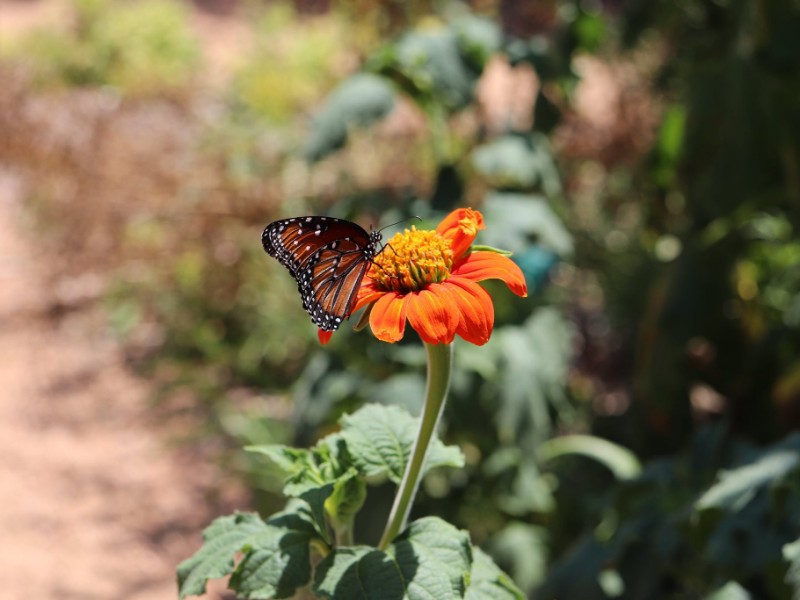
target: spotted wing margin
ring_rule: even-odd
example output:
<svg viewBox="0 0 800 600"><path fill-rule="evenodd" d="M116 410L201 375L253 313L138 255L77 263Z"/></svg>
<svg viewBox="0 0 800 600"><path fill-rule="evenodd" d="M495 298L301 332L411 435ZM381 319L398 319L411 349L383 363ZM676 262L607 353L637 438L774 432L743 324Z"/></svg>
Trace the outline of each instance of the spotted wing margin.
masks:
<svg viewBox="0 0 800 600"><path fill-rule="evenodd" d="M314 260L308 267L308 275L298 280L298 286L303 302L303 306L310 315L314 324L324 331L335 331L351 313L355 304L358 290L365 275L372 264L370 255L364 254L364 250L352 241L340 241L336 249L328 248L320 252L319 258Z"/></svg>

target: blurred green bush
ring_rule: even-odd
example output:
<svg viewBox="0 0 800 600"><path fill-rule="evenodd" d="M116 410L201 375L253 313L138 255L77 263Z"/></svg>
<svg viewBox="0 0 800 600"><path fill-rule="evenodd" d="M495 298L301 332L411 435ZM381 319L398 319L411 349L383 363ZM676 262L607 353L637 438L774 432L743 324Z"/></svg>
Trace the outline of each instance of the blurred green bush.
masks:
<svg viewBox="0 0 800 600"><path fill-rule="evenodd" d="M181 3L164 0L141 0L125 3L108 0L73 0L74 21L69 28L40 28L26 35L6 50L11 56L24 61L37 82L42 85L88 86L106 85L114 87L126 95L143 96L184 90L191 82L200 58L200 47L187 21L187 10Z"/></svg>

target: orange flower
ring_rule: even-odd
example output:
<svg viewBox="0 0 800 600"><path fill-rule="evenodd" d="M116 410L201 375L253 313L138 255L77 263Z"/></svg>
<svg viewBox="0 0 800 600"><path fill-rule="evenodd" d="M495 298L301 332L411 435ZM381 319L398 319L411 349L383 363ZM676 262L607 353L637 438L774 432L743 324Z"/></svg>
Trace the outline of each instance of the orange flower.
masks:
<svg viewBox="0 0 800 600"><path fill-rule="evenodd" d="M523 297L528 296L523 274L517 265L504 255L489 251L469 251L478 230L486 229L481 213L471 209L457 209L444 218L435 231L410 229L395 235L388 241L384 250L375 257L373 266L361 286L354 311L371 304L369 320L372 331L378 339L391 343L402 339L407 320L424 341L431 344L451 343L456 335L477 345L485 344L489 340L494 322L494 311L491 297L477 282L489 279L500 279L516 294ZM320 341L325 344L330 338L330 332L320 332Z"/></svg>

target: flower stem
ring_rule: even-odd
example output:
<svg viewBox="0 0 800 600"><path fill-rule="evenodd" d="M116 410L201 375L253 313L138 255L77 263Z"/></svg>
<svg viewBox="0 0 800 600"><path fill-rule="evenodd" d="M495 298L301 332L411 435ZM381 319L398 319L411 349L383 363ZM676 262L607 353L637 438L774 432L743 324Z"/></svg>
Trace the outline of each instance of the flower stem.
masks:
<svg viewBox="0 0 800 600"><path fill-rule="evenodd" d="M386 527L378 547L383 551L405 526L421 478L423 466L429 445L441 417L450 380L453 353L452 344L425 344L428 362L426 393L420 421L420 427L404 476L398 489Z"/></svg>

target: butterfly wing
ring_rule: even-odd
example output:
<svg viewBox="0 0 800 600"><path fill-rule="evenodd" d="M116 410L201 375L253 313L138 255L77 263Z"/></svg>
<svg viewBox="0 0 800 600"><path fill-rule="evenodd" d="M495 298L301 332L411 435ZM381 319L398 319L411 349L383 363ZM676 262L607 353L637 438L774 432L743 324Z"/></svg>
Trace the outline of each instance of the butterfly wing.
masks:
<svg viewBox="0 0 800 600"><path fill-rule="evenodd" d="M380 234L376 232L369 234L356 223L327 217L297 217L274 222L267 226L262 235L262 241L265 251L286 267L297 281L304 308L317 326L326 331L335 331L351 313L356 300L357 291L375 255Z"/></svg>

